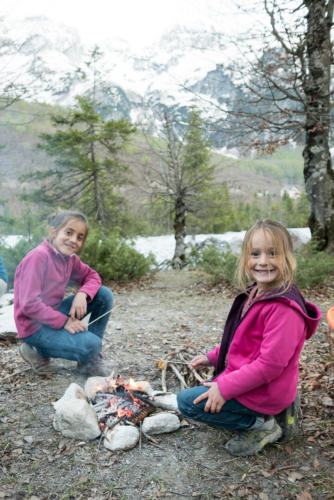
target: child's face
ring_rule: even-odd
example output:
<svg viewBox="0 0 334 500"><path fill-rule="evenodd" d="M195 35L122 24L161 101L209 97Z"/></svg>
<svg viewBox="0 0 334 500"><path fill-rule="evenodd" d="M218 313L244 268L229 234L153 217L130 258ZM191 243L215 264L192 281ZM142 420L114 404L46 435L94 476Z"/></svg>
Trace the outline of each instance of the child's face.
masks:
<svg viewBox="0 0 334 500"><path fill-rule="evenodd" d="M275 250L273 240L271 234L261 229L255 231L251 239L250 254L247 263L247 270L250 275L258 285L259 290L266 290L281 285L281 281L282 279L277 256L275 254Z"/></svg>
<svg viewBox="0 0 334 500"><path fill-rule="evenodd" d="M85 239L87 232L87 228L85 224L81 220L73 218L73 219L68 220L66 224L62 228L57 231L52 226L50 229L50 233L52 244L59 252L65 255L70 256L75 253L79 251Z"/></svg>

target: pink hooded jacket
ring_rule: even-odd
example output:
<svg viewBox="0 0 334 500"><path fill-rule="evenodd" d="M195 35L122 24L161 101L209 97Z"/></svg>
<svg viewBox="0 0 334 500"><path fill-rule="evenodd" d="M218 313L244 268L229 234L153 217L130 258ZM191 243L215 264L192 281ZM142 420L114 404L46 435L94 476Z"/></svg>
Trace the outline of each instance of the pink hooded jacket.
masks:
<svg viewBox="0 0 334 500"><path fill-rule="evenodd" d="M282 296L260 300L252 305L236 329L228 350L226 368L213 379L218 385L220 391L225 400L235 399L246 407L264 414L273 415L277 414L290 405L296 397L299 369L299 356L305 340L310 338L315 332L321 317L321 311L313 304L306 301L306 312L294 301ZM207 354L209 361L217 368L220 345Z"/></svg>
<svg viewBox="0 0 334 500"><path fill-rule="evenodd" d="M80 292L85 292L88 296L92 300L101 286L101 279L98 273L82 262L77 255L64 256L45 240L41 244L27 254L18 266L16 270L14 284L14 315L19 337L23 338L32 335L44 324L56 329L62 328L67 320L67 316L57 310L64 298L65 290L68 282L72 281L80 285Z"/></svg>

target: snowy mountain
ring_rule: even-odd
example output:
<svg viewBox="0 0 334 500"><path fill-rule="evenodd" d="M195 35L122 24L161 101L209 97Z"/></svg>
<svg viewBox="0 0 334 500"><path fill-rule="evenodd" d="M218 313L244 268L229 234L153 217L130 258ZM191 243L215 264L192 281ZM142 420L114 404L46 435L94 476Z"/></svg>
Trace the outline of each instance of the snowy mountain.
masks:
<svg viewBox="0 0 334 500"><path fill-rule="evenodd" d="M104 79L109 83L113 94L105 96L105 102L113 117L118 118L123 116L148 127L151 132L159 128L161 121L161 113L166 107L182 124L190 107L196 105L201 109L204 117L208 117L215 122L226 118L222 110L236 100L238 92L226 68L231 57L231 49L224 45L219 35L205 31L193 31L177 26L173 31L166 33L156 45L149 47L139 53L134 52L125 40L115 39L109 40L98 46L105 55L101 65ZM94 47L85 47L75 30L66 26L53 23L45 17L32 17L19 21L9 23L3 16L0 20L0 36L2 88L1 93L13 82L29 88L30 92L23 97L53 104L68 105L72 103L75 95L83 94L86 84L75 71L87 61L89 51ZM217 147L224 146L224 141L213 132L211 138Z"/></svg>

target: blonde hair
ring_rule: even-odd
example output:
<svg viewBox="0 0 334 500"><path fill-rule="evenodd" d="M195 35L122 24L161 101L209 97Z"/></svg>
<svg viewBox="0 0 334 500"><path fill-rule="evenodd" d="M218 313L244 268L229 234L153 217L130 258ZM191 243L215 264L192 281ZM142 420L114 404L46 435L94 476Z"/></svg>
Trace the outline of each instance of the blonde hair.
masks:
<svg viewBox="0 0 334 500"><path fill-rule="evenodd" d="M294 255L293 244L291 236L287 229L280 223L276 221L268 219L259 220L247 231L242 244L242 251L238 263L236 276L238 285L244 290L252 280L248 268L248 262L251 252L252 238L256 230L262 230L271 236L273 241L275 254L277 261L278 268L280 272L282 280L282 285L284 285L284 290L287 290L292 284L296 267L296 260Z"/></svg>

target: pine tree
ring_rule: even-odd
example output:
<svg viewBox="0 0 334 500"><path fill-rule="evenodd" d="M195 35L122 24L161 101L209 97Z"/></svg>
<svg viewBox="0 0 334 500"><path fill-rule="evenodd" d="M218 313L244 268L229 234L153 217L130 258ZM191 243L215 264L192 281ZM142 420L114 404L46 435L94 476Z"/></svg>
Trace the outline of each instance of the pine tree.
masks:
<svg viewBox="0 0 334 500"><path fill-rule="evenodd" d="M76 96L76 103L74 107L59 114L52 115L51 119L55 129L55 133L42 133L40 137L42 141L38 146L55 159L54 167L46 171L39 171L29 175L30 179L41 180L41 187L33 192L34 199L52 206L75 207L82 210L96 221L104 229L119 224L125 203L120 194L119 187L128 182L127 174L128 168L121 160L121 155L136 129L127 119L113 120L108 120L104 118L105 111L97 99L97 93L101 86L95 64L101 54L96 47L91 54L91 59L86 65L93 73L91 85L85 96Z"/></svg>

